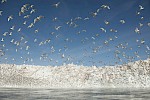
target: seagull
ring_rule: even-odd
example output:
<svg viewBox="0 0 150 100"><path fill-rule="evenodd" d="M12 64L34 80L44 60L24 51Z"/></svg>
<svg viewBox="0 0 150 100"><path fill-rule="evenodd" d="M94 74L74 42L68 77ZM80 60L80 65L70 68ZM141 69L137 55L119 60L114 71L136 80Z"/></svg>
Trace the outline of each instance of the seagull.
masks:
<svg viewBox="0 0 150 100"><path fill-rule="evenodd" d="M107 5L102 5L101 7L105 9L106 9L106 8L110 10L110 7Z"/></svg>
<svg viewBox="0 0 150 100"><path fill-rule="evenodd" d="M145 42L143 38L141 41L141 44L144 44Z"/></svg>
<svg viewBox="0 0 150 100"><path fill-rule="evenodd" d="M58 7L60 4L60 3L60 2L57 3L52 5L53 7L54 5L57 9Z"/></svg>
<svg viewBox="0 0 150 100"><path fill-rule="evenodd" d="M12 32L10 32L9 35L10 37L12 34Z"/></svg>
<svg viewBox="0 0 150 100"><path fill-rule="evenodd" d="M94 37L90 37L94 40L96 39Z"/></svg>
<svg viewBox="0 0 150 100"><path fill-rule="evenodd" d="M100 34L96 34L96 37L100 36L98 35Z"/></svg>
<svg viewBox="0 0 150 100"><path fill-rule="evenodd" d="M109 22L105 20L106 21L104 21L107 26L109 24Z"/></svg>
<svg viewBox="0 0 150 100"><path fill-rule="evenodd" d="M104 43L105 44L106 44L107 46L108 42L106 39Z"/></svg>
<svg viewBox="0 0 150 100"><path fill-rule="evenodd" d="M27 9L33 8L35 6L33 5L29 5L31 6Z"/></svg>
<svg viewBox="0 0 150 100"><path fill-rule="evenodd" d="M53 35L55 33L53 32L49 33Z"/></svg>
<svg viewBox="0 0 150 100"><path fill-rule="evenodd" d="M150 23L146 24L150 27Z"/></svg>
<svg viewBox="0 0 150 100"><path fill-rule="evenodd" d="M28 5L29 7L29 4L24 4L23 7L26 8L27 8Z"/></svg>
<svg viewBox="0 0 150 100"><path fill-rule="evenodd" d="M26 50L27 50L31 47L28 46L26 46Z"/></svg>
<svg viewBox="0 0 150 100"><path fill-rule="evenodd" d="M4 42L4 38L3 39L2 37L1 42Z"/></svg>
<svg viewBox="0 0 150 100"><path fill-rule="evenodd" d="M140 12L136 12L136 15L140 15Z"/></svg>
<svg viewBox="0 0 150 100"><path fill-rule="evenodd" d="M82 32L86 32L86 30L82 30Z"/></svg>
<svg viewBox="0 0 150 100"><path fill-rule="evenodd" d="M113 40L110 36L109 41L113 41Z"/></svg>
<svg viewBox="0 0 150 100"><path fill-rule="evenodd" d="M13 39L9 42L13 43L14 41L14 39Z"/></svg>
<svg viewBox="0 0 150 100"><path fill-rule="evenodd" d="M24 44L25 44L29 41L25 41Z"/></svg>
<svg viewBox="0 0 150 100"><path fill-rule="evenodd" d="M24 18L29 18L30 16L31 15L28 15L24 16Z"/></svg>
<svg viewBox="0 0 150 100"><path fill-rule="evenodd" d="M76 24L74 24L74 28L78 27L78 25Z"/></svg>
<svg viewBox="0 0 150 100"><path fill-rule="evenodd" d="M18 43L15 45L19 46L20 44L20 42L16 42Z"/></svg>
<svg viewBox="0 0 150 100"><path fill-rule="evenodd" d="M8 21L12 20L13 18L12 14L11 16L8 17Z"/></svg>
<svg viewBox="0 0 150 100"><path fill-rule="evenodd" d="M116 39L119 37L115 36Z"/></svg>
<svg viewBox="0 0 150 100"><path fill-rule="evenodd" d="M3 36L6 36L8 33L9 32L4 32Z"/></svg>
<svg viewBox="0 0 150 100"><path fill-rule="evenodd" d="M100 10L101 9L97 9L97 14Z"/></svg>
<svg viewBox="0 0 150 100"><path fill-rule="evenodd" d="M38 17L34 19L34 23L35 23L41 20L41 18L44 18L44 16L38 16Z"/></svg>
<svg viewBox="0 0 150 100"><path fill-rule="evenodd" d="M1 3L7 2L7 0L1 0Z"/></svg>
<svg viewBox="0 0 150 100"><path fill-rule="evenodd" d="M34 39L34 42L37 42L37 39Z"/></svg>
<svg viewBox="0 0 150 100"><path fill-rule="evenodd" d="M103 28L99 28L103 31L101 32L105 32L106 34L106 30Z"/></svg>
<svg viewBox="0 0 150 100"><path fill-rule="evenodd" d="M81 20L83 18L79 17L76 17L75 20Z"/></svg>
<svg viewBox="0 0 150 100"><path fill-rule="evenodd" d="M43 41L39 43L39 46L43 45Z"/></svg>
<svg viewBox="0 0 150 100"><path fill-rule="evenodd" d="M34 25L32 22L28 27L28 28L32 28Z"/></svg>
<svg viewBox="0 0 150 100"><path fill-rule="evenodd" d="M146 46L147 50L150 50L150 48L147 44Z"/></svg>
<svg viewBox="0 0 150 100"><path fill-rule="evenodd" d="M21 42L24 38L25 37L21 37Z"/></svg>
<svg viewBox="0 0 150 100"><path fill-rule="evenodd" d="M37 30L36 28L35 33L38 33L38 29Z"/></svg>
<svg viewBox="0 0 150 100"><path fill-rule="evenodd" d="M55 21L59 18L56 17L51 20L54 21Z"/></svg>
<svg viewBox="0 0 150 100"><path fill-rule="evenodd" d="M94 17L98 16L97 15L97 12L93 12L90 14Z"/></svg>
<svg viewBox="0 0 150 100"><path fill-rule="evenodd" d="M85 18L83 19L85 20L89 20L89 18L87 17Z"/></svg>
<svg viewBox="0 0 150 100"><path fill-rule="evenodd" d="M144 10L144 7L140 5L139 6L140 10Z"/></svg>
<svg viewBox="0 0 150 100"><path fill-rule="evenodd" d="M30 14L35 13L36 9L32 9L30 12Z"/></svg>
<svg viewBox="0 0 150 100"><path fill-rule="evenodd" d="M141 19L142 20L145 18L142 16Z"/></svg>
<svg viewBox="0 0 150 100"><path fill-rule="evenodd" d="M136 41L137 42L139 42L138 38Z"/></svg>
<svg viewBox="0 0 150 100"><path fill-rule="evenodd" d="M125 20L120 20L120 23L124 24L125 22Z"/></svg>
<svg viewBox="0 0 150 100"><path fill-rule="evenodd" d="M13 26L9 29L11 30L14 30L15 26Z"/></svg>
<svg viewBox="0 0 150 100"><path fill-rule="evenodd" d="M18 52L18 49L16 49L16 52Z"/></svg>
<svg viewBox="0 0 150 100"><path fill-rule="evenodd" d="M21 32L21 28L19 28L17 32Z"/></svg>
<svg viewBox="0 0 150 100"><path fill-rule="evenodd" d="M26 21L24 21L23 24L26 25Z"/></svg>
<svg viewBox="0 0 150 100"><path fill-rule="evenodd" d="M58 26L56 27L55 25L55 30L59 30L62 26Z"/></svg>
<svg viewBox="0 0 150 100"><path fill-rule="evenodd" d="M139 23L139 26L142 27L144 25L141 23Z"/></svg>
<svg viewBox="0 0 150 100"><path fill-rule="evenodd" d="M110 32L116 32L117 34L117 30L111 29L110 28Z"/></svg>
<svg viewBox="0 0 150 100"><path fill-rule="evenodd" d="M140 34L140 30L136 27L135 32L139 34Z"/></svg>
<svg viewBox="0 0 150 100"><path fill-rule="evenodd" d="M2 16L2 12L4 12L0 10L0 16Z"/></svg>
<svg viewBox="0 0 150 100"><path fill-rule="evenodd" d="M62 58L66 57L64 56L66 55L62 54Z"/></svg>

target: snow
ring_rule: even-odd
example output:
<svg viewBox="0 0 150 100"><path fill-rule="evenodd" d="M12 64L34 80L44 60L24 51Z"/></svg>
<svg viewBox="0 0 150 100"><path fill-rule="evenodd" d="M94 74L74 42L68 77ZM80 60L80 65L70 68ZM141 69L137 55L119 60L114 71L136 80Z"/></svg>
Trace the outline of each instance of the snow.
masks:
<svg viewBox="0 0 150 100"><path fill-rule="evenodd" d="M54 66L56 67L48 66L43 66L23 65L1 64L0 65L0 86L3 87L30 87L39 88L43 87L50 88L121 88L129 88L133 87L140 88L145 88L150 87L150 59L146 59L148 60L142 60L134 62L129 63L125 65L101 67L92 66L92 67L73 65L75 64L71 64L60 66Z"/></svg>

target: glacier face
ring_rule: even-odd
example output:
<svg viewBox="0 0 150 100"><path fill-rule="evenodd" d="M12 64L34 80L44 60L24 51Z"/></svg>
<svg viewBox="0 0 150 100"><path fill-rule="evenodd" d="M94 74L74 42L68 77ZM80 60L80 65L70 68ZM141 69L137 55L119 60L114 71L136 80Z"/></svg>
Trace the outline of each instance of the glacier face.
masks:
<svg viewBox="0 0 150 100"><path fill-rule="evenodd" d="M3 87L37 87L42 88L40 87L53 88L113 88L140 87L150 87L150 59L146 59L148 60L142 60L126 64L126 65L111 66L99 67L92 66L92 67L79 66L71 64L66 65L62 66L58 66L54 67L50 66L42 66L22 65L1 64L0 65L0 86Z"/></svg>

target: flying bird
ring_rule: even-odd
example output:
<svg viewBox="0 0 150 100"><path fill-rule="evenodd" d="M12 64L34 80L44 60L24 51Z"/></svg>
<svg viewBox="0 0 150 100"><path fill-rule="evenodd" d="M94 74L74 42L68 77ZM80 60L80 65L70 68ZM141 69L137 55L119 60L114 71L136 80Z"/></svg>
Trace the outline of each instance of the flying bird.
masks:
<svg viewBox="0 0 150 100"><path fill-rule="evenodd" d="M94 17L95 17L99 14L97 12L93 12L90 14Z"/></svg>
<svg viewBox="0 0 150 100"><path fill-rule="evenodd" d="M1 3L3 3L7 2L7 0L1 0Z"/></svg>
<svg viewBox="0 0 150 100"><path fill-rule="evenodd" d="M58 7L60 4L60 2L57 3L52 5L53 6L57 8L58 8Z"/></svg>
<svg viewBox="0 0 150 100"><path fill-rule="evenodd" d="M0 10L0 16L2 16L3 11Z"/></svg>
<svg viewBox="0 0 150 100"><path fill-rule="evenodd" d="M57 31L63 26L55 26L55 30L57 30Z"/></svg>
<svg viewBox="0 0 150 100"><path fill-rule="evenodd" d="M139 6L140 10L144 10L144 7L140 5Z"/></svg>
<svg viewBox="0 0 150 100"><path fill-rule="evenodd" d="M102 28L100 28L101 31L106 33L106 29Z"/></svg>
<svg viewBox="0 0 150 100"><path fill-rule="evenodd" d="M140 30L136 27L135 32L136 33L140 34Z"/></svg>
<svg viewBox="0 0 150 100"><path fill-rule="evenodd" d="M125 20L120 20L120 23L124 24L125 22Z"/></svg>
<svg viewBox="0 0 150 100"><path fill-rule="evenodd" d="M2 37L1 42L4 42L4 38L3 39Z"/></svg>
<svg viewBox="0 0 150 100"><path fill-rule="evenodd" d="M147 50L150 50L150 48L147 44L146 46Z"/></svg>
<svg viewBox="0 0 150 100"><path fill-rule="evenodd" d="M10 15L7 20L9 21L13 19L13 17L14 16Z"/></svg>

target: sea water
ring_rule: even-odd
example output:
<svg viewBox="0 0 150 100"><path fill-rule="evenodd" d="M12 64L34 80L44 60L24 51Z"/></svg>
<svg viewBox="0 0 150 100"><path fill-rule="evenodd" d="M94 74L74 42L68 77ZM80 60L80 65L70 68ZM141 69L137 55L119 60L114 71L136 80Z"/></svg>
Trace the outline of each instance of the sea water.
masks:
<svg viewBox="0 0 150 100"><path fill-rule="evenodd" d="M43 89L19 88L0 88L0 100L150 100L150 89L121 89L123 88L114 89L108 88L110 89Z"/></svg>

